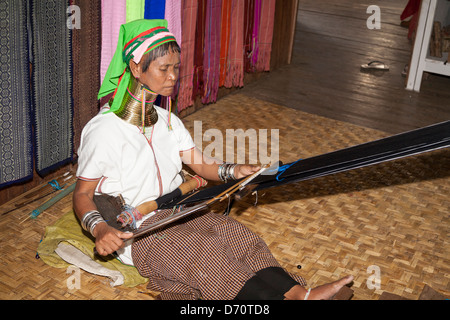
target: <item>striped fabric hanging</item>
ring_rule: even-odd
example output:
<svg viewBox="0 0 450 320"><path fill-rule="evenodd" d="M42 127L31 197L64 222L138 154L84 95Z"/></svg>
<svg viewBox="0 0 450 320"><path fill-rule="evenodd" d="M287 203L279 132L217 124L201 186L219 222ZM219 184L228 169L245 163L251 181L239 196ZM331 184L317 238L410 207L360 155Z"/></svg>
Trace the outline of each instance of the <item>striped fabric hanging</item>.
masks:
<svg viewBox="0 0 450 320"><path fill-rule="evenodd" d="M204 70L203 65L203 59L205 47L205 32L206 12L206 8L207 0L198 0L197 24L195 38L194 61L193 90L192 94L194 102L197 96L201 96L203 91L203 74Z"/></svg>
<svg viewBox="0 0 450 320"><path fill-rule="evenodd" d="M256 66L256 72L270 71L270 63L272 47L273 33L274 26L275 10L276 0L262 0L261 15L261 20L265 23L261 23L259 37L259 47Z"/></svg>
<svg viewBox="0 0 450 320"><path fill-rule="evenodd" d="M221 33L220 56L220 66L219 87L224 86L225 82L226 75L229 67L228 61L230 44L231 20L231 8L232 0L224 0L222 8L221 25Z"/></svg>
<svg viewBox="0 0 450 320"><path fill-rule="evenodd" d="M204 80L204 89L202 97L202 103L207 104L216 101L218 92L219 83L220 42L221 38L220 36L221 32L220 25L222 2L221 0L208 0L207 3L205 37L205 51L203 65L204 63L204 72L203 76Z"/></svg>
<svg viewBox="0 0 450 320"><path fill-rule="evenodd" d="M178 112L180 112L193 104L193 81L194 69L195 39L197 20L198 4L197 0L182 0L182 15L181 19L182 27L181 58L180 77L179 83L180 82L177 105Z"/></svg>
<svg viewBox="0 0 450 320"><path fill-rule="evenodd" d="M244 22L245 4L243 0L232 0L231 9L231 25L229 46L227 63L228 65L224 86L228 88L234 87L242 87L244 84Z"/></svg>

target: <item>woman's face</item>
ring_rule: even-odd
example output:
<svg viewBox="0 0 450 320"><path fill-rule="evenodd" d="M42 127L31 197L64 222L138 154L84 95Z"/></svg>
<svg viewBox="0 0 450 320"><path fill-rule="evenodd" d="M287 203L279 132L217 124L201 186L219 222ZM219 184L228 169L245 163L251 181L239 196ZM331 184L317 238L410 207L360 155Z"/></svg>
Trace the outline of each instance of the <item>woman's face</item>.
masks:
<svg viewBox="0 0 450 320"><path fill-rule="evenodd" d="M169 52L169 53L152 61L149 66L146 72L141 72L142 68L138 64L138 74L135 74L136 79L137 77L141 83L146 85L153 91L163 96L169 96L173 93L175 85L179 77L180 61L180 54L175 52Z"/></svg>

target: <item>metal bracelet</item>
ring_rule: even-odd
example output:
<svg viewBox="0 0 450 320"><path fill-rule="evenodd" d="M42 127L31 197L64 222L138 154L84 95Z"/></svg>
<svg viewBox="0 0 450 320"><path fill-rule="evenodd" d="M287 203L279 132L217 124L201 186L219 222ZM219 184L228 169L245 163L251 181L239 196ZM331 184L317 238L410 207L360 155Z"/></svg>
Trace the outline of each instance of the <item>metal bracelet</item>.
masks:
<svg viewBox="0 0 450 320"><path fill-rule="evenodd" d="M97 224L101 222L105 222L99 211L95 210L93 210L84 214L84 215L81 221L82 228L86 231L90 232L93 236L93 231Z"/></svg>
<svg viewBox="0 0 450 320"><path fill-rule="evenodd" d="M219 165L218 171L218 175L219 179L225 182L230 179L233 180L237 180L234 174L235 166L236 168L237 164L223 163Z"/></svg>

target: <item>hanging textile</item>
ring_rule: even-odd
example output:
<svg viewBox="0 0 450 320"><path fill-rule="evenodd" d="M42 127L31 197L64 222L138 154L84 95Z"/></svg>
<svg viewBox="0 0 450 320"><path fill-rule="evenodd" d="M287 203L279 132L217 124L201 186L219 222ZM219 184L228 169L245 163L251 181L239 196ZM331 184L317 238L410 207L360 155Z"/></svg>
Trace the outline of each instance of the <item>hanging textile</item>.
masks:
<svg viewBox="0 0 450 320"><path fill-rule="evenodd" d="M222 2L221 0L208 0L207 5L205 29L205 45L204 50L205 50L203 63L204 67L204 71L203 75L204 79L204 89L202 97L202 103L205 104L216 101L219 87L219 72L220 52L221 30L220 25Z"/></svg>
<svg viewBox="0 0 450 320"><path fill-rule="evenodd" d="M166 0L165 9L165 18L168 23L168 28L175 37L180 48L182 44L182 40L181 7L182 1L178 0Z"/></svg>
<svg viewBox="0 0 450 320"><path fill-rule="evenodd" d="M173 35L174 35L177 42L181 49L182 34L181 23L181 0L166 0L165 7L165 19L168 23L168 28ZM172 100L176 100L179 90L179 86L180 82L178 81L176 85L172 94Z"/></svg>
<svg viewBox="0 0 450 320"><path fill-rule="evenodd" d="M126 0L126 22L130 22L135 20L142 19L144 18L145 6L145 0Z"/></svg>
<svg viewBox="0 0 450 320"><path fill-rule="evenodd" d="M147 19L164 19L165 16L165 12L166 0L145 0L145 7L144 18Z"/></svg>
<svg viewBox="0 0 450 320"><path fill-rule="evenodd" d="M242 87L244 84L244 22L245 4L244 0L232 0L231 9L231 26L229 46L227 65L228 65L225 81L225 87L230 88L234 86L237 87Z"/></svg>
<svg viewBox="0 0 450 320"><path fill-rule="evenodd" d="M120 26L126 22L126 0L101 0L102 7L101 10L102 17L101 40L101 58L100 81L102 82L115 52L119 36Z"/></svg>
<svg viewBox="0 0 450 320"><path fill-rule="evenodd" d="M0 112L0 188L15 182L23 181L31 178L33 174L33 169L30 108L29 67L29 51L27 35L27 0L5 0L0 7L1 22L0 27L0 56L2 60L0 67L1 72L0 83L0 99L1 103Z"/></svg>
<svg viewBox="0 0 450 320"><path fill-rule="evenodd" d="M193 92L192 88L193 84L195 41L196 22L197 20L198 4L197 0L182 0L181 13L182 15L181 20L182 26L181 59L179 89L177 104L177 111L180 112L193 104L192 96Z"/></svg>
<svg viewBox="0 0 450 320"><path fill-rule="evenodd" d="M251 70L255 70L258 56L259 48L259 34L261 19L261 5L262 7L261 1L263 0L255 0L254 15L253 21L252 38L251 45L252 43L252 49L250 59L251 66Z"/></svg>
<svg viewBox="0 0 450 320"><path fill-rule="evenodd" d="M89 19L83 19L82 24L80 29L73 29L72 34L73 85L73 105L74 109L73 118L73 128L74 134L73 145L75 155L80 143L81 131L88 121L98 113L98 102L97 97L100 86L100 62L101 24L101 0L73 0L71 4L76 5L80 8L80 12L89 12Z"/></svg>
<svg viewBox="0 0 450 320"><path fill-rule="evenodd" d="M72 79L71 30L66 26L67 14L67 9L69 2L57 0L31 0L31 9L33 44L33 68L32 77L35 135L36 170L40 175L44 175L72 160L72 116L73 112L72 103Z"/></svg>
<svg viewBox="0 0 450 320"><path fill-rule="evenodd" d="M203 60L205 45L205 30L206 14L206 10L207 0L198 0L197 24L195 38L194 64L193 87L193 98L194 102L197 96L202 95L204 83L203 85Z"/></svg>
<svg viewBox="0 0 450 320"><path fill-rule="evenodd" d="M259 72L266 71L270 71L270 61L272 48L273 32L274 26L275 10L276 0L263 0L261 8L261 23L258 41L259 45L256 66L256 71Z"/></svg>
<svg viewBox="0 0 450 320"><path fill-rule="evenodd" d="M220 56L220 70L219 83L219 87L224 86L226 75L228 68L229 44L230 40L231 14L231 8L232 0L224 0L222 8L221 25L221 33Z"/></svg>
<svg viewBox="0 0 450 320"><path fill-rule="evenodd" d="M245 6L244 29L244 72L252 72L250 58L251 60L252 51L253 47L252 42L253 31L254 23L253 24L254 16L254 10L255 0L245 0Z"/></svg>

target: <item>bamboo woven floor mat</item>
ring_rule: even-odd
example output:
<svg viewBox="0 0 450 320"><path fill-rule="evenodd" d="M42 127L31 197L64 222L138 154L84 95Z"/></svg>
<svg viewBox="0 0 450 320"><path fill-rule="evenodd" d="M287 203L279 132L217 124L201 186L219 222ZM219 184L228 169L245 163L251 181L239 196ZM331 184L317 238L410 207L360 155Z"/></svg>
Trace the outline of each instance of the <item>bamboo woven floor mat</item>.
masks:
<svg viewBox="0 0 450 320"><path fill-rule="evenodd" d="M383 291L416 300L426 284L447 297L450 293L449 213L450 205L450 153L447 149L343 173L266 190L256 198L251 195L236 203L230 214L264 238L275 256L288 271L302 275L312 287L332 281L349 274L355 275L353 300L378 300ZM144 285L132 288L110 287L108 279L80 271L81 288L68 290L67 281L70 276L65 269L56 269L35 258L37 246L46 228L71 208L71 194L33 220L22 221L40 202L0 217L2 244L0 251L0 299L151 299L155 298L139 292L148 292ZM225 133L226 129L274 129L279 129L279 159L285 163L385 137L385 133L305 113L252 98L238 93L224 97L213 105L208 106L183 119L188 130L194 135L194 121L202 121L203 132L213 128ZM18 198L0 207L0 214L14 207L24 196ZM379 270L380 282L376 283L374 270ZM204 139L203 149L210 143ZM216 207L218 213L223 207Z"/></svg>

